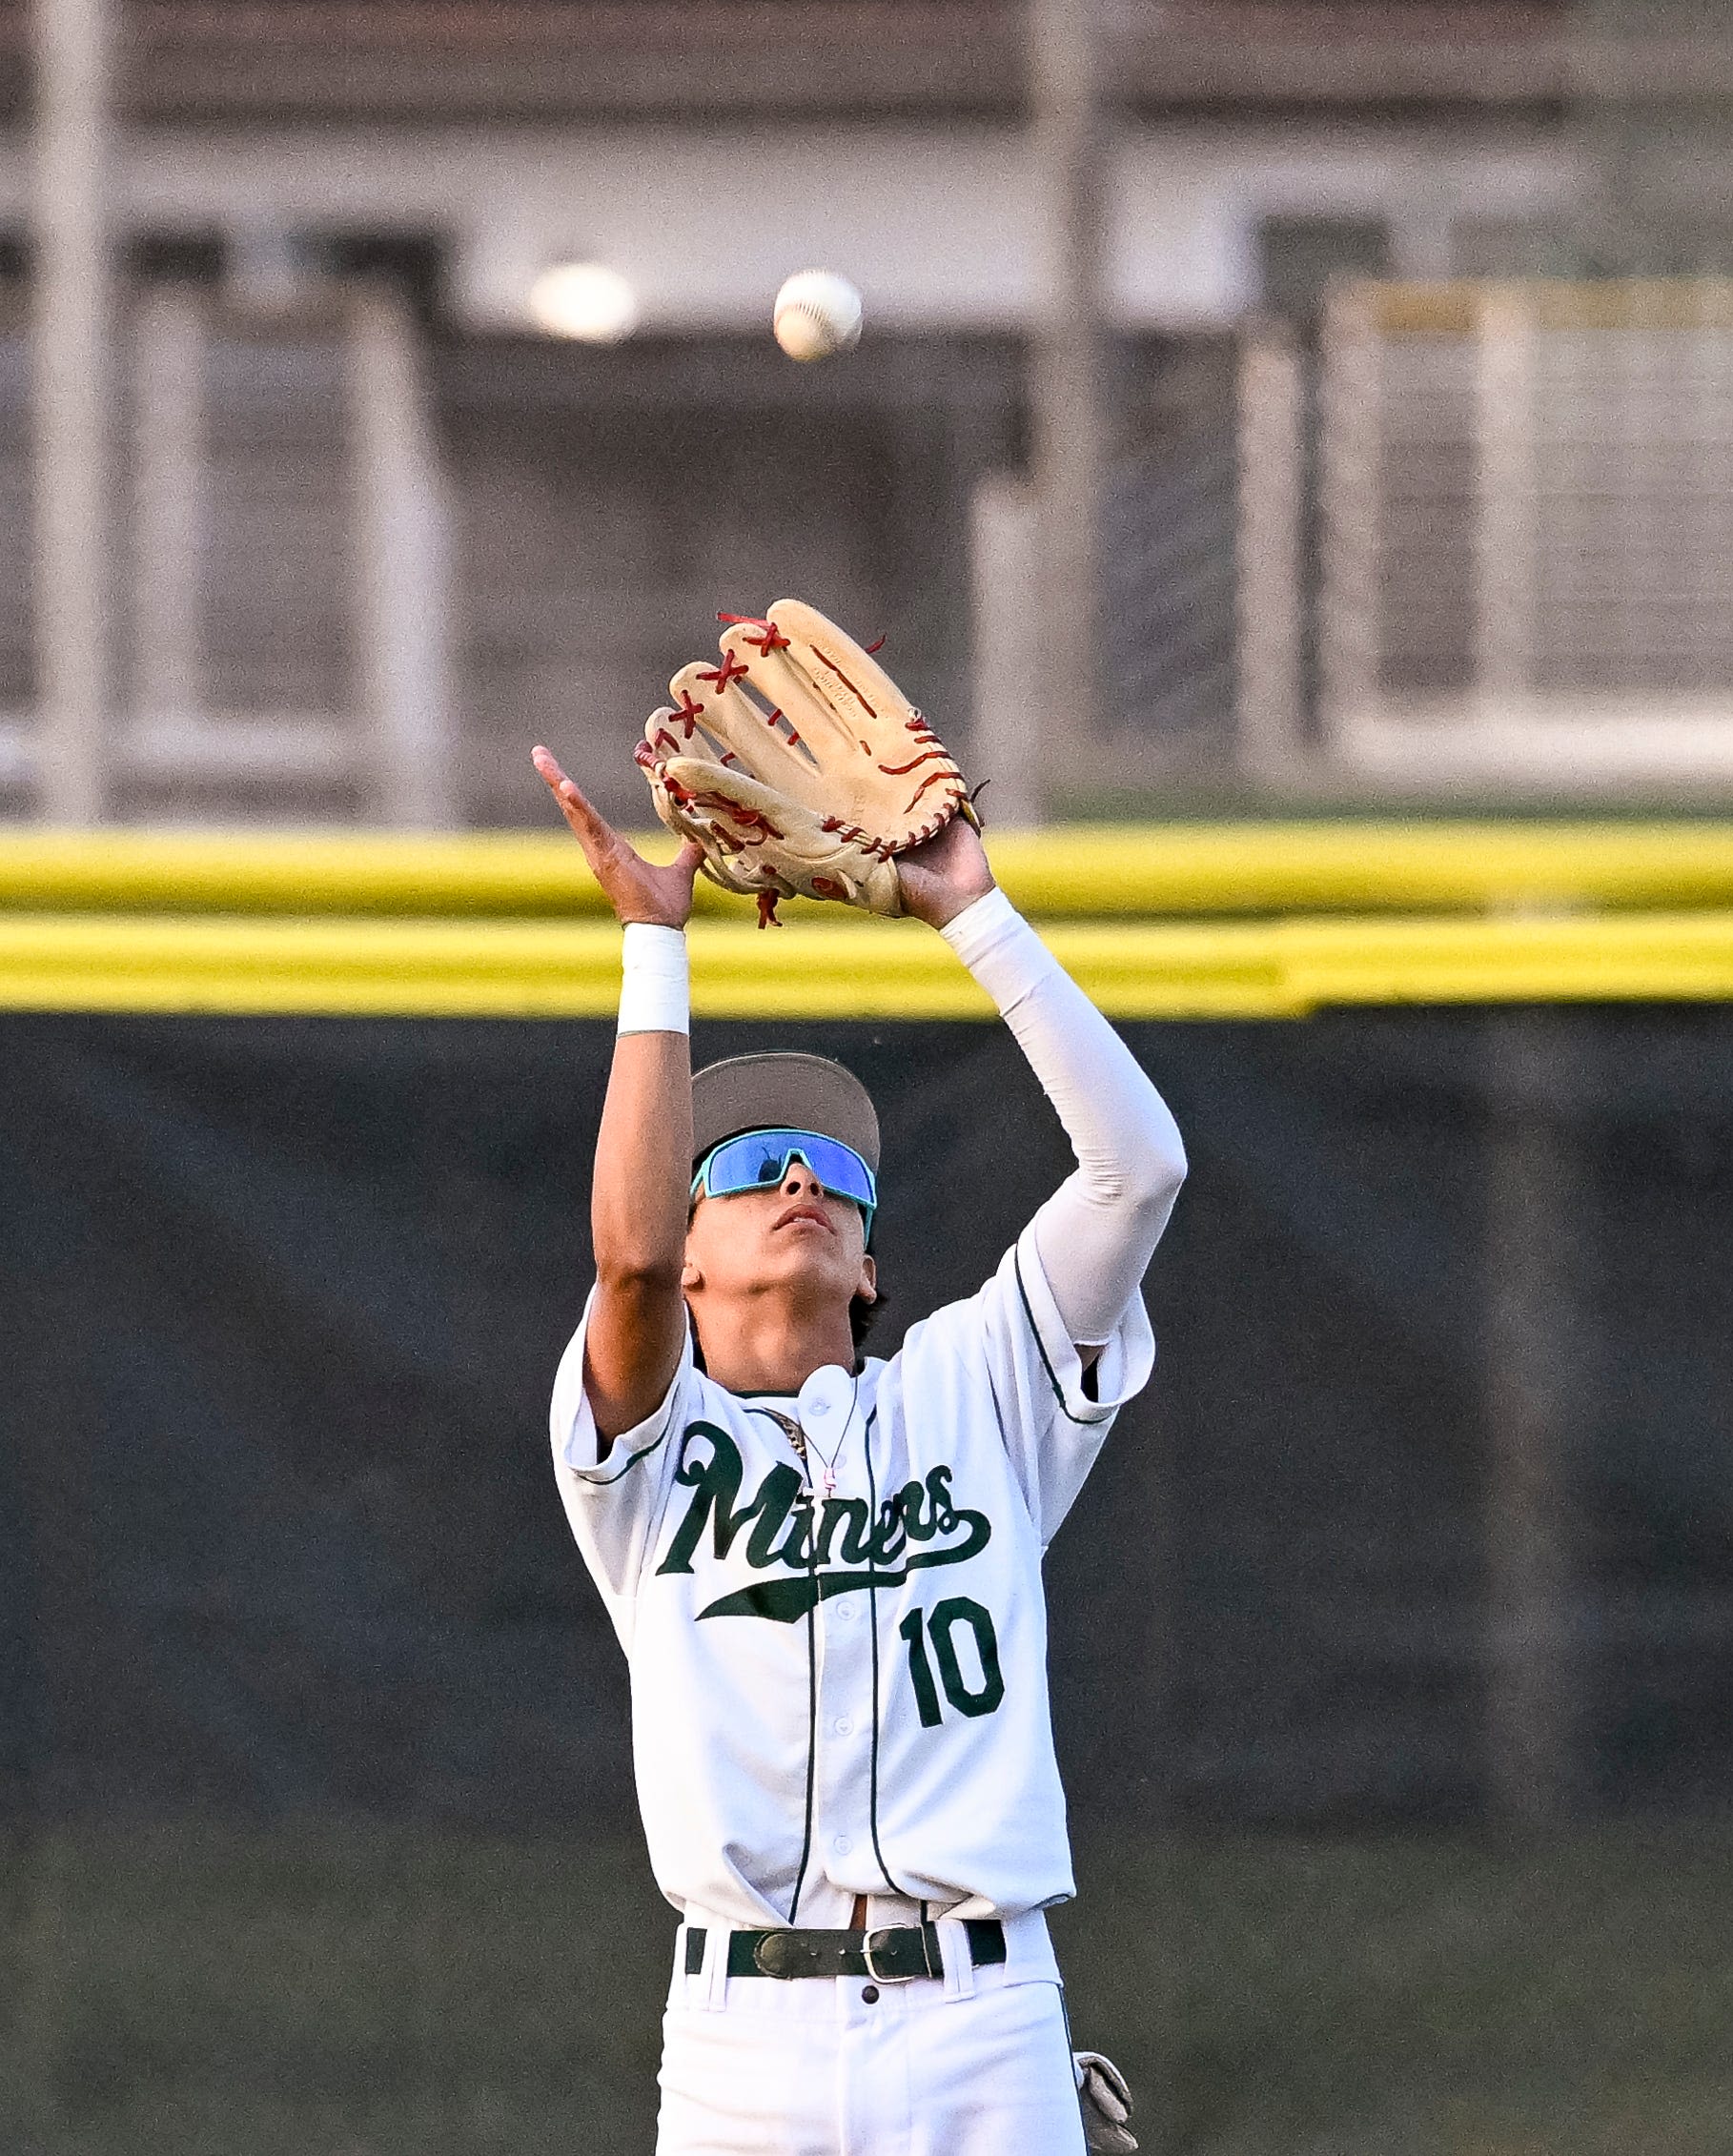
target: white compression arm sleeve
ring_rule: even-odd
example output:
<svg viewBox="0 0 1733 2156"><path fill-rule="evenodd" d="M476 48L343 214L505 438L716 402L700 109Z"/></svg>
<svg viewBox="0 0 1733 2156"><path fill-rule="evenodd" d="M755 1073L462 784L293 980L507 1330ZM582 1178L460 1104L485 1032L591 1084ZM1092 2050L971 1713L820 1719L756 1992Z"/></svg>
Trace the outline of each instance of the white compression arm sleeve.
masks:
<svg viewBox="0 0 1733 2156"><path fill-rule="evenodd" d="M1037 1249L1060 1314L1078 1346L1107 1342L1142 1278L1171 1213L1187 1169L1183 1144L1171 1112L1124 1043L998 889L961 912L941 931L982 987L991 996L1050 1098L1071 1143L1079 1166L1034 1217Z"/></svg>

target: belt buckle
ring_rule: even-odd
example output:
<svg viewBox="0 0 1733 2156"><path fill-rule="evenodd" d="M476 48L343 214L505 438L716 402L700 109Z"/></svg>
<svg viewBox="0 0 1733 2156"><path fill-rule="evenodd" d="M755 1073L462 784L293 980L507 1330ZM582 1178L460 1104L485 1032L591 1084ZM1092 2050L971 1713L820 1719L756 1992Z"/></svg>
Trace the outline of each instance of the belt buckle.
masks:
<svg viewBox="0 0 1733 2156"><path fill-rule="evenodd" d="M897 1975L882 1972L874 1963L874 1940L885 1938L895 1930L913 1927L887 1925L865 1930L863 1937L863 1954L868 1974L879 1983L902 1983L915 1981L914 1975Z"/></svg>

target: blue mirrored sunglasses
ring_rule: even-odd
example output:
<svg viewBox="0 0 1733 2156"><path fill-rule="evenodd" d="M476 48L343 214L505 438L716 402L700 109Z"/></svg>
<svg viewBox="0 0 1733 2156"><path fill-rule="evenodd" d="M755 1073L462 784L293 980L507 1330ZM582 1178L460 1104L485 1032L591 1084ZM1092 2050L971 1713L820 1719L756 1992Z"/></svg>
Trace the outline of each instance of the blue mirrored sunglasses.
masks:
<svg viewBox="0 0 1733 2156"><path fill-rule="evenodd" d="M691 1185L691 1196L722 1197L781 1185L791 1160L802 1160L827 1193L854 1202L861 1208L869 1235L876 1208L876 1178L866 1161L850 1148L821 1134L793 1128L752 1131L719 1142L701 1161Z"/></svg>

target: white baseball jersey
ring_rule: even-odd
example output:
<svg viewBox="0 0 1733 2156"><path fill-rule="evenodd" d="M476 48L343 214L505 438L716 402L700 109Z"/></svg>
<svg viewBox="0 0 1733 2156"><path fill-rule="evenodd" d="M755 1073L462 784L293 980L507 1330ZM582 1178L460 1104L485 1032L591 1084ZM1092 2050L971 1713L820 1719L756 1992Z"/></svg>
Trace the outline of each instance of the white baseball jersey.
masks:
<svg viewBox="0 0 1733 2156"><path fill-rule="evenodd" d="M794 1398L731 1394L695 1367L690 1342L663 1404L598 1460L598 1435L584 1393L581 1325L556 1377L551 1421L557 1473L569 1521L629 1660L637 1784L655 1878L674 1907L739 1927L846 1926L855 1896L897 1894L962 1917L1012 1916L1069 1899L1074 1888L1049 1707L1042 1556L1091 1469L1117 1408L1146 1383L1155 1353L1141 1297L1134 1294L1097 1364L1091 1397L1028 1230L982 1291L915 1325L891 1359L816 1371ZM798 1420L809 1447L809 1483L778 1414Z"/></svg>

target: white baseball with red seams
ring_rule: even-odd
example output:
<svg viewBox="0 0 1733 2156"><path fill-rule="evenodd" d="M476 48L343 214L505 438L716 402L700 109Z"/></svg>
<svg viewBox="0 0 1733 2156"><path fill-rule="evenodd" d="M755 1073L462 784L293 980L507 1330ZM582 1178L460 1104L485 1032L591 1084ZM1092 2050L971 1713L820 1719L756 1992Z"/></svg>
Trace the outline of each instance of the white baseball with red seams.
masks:
<svg viewBox="0 0 1733 2156"><path fill-rule="evenodd" d="M683 1920L665 2025L660 2156L1077 2156L1084 2144L1059 1983L1043 1911L1074 1892L1064 1803L1051 1736L1042 1563L1122 1404L1147 1382L1155 1348L1137 1285L1185 1169L1171 1117L1127 1049L996 892L945 931L1001 1006L1072 1136L1080 1169L1038 1212L981 1291L912 1326L894 1356L815 1371L793 1396L735 1395L697 1367L690 1337L669 1391L653 1414L602 1449L584 1392L582 1325L560 1364L550 1418L557 1477L570 1525L629 1660L637 1788L656 1881ZM728 1975L731 1930L851 1928L862 1897L869 1926L936 1922L945 1973L901 1984ZM1004 1960L976 1966L968 1921L1003 1922ZM1077 1341L1101 1345L1088 1377Z"/></svg>
<svg viewBox="0 0 1733 2156"><path fill-rule="evenodd" d="M849 350L859 341L864 320L864 305L860 292L847 278L827 270L808 270L790 276L779 290L772 310L773 334L782 350L795 360L809 361Z"/></svg>

